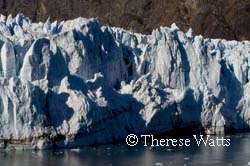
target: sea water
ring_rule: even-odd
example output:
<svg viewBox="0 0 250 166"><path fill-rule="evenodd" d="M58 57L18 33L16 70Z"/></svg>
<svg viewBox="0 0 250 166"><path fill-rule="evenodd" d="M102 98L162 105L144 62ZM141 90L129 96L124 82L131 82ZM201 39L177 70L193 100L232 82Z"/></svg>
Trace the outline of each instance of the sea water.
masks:
<svg viewBox="0 0 250 166"><path fill-rule="evenodd" d="M130 148L128 145L124 144L109 145L92 147L87 147L78 149L60 150L34 151L10 151L12 150L4 151L5 150L0 151L0 166L86 166L131 166L162 166L166 165L179 166L200 166L204 165L219 166L246 166L250 165L250 134L237 134L239 135L227 136L231 141L229 147L217 146L213 147L204 145L198 146L194 145L187 147L145 147L141 144Z"/></svg>

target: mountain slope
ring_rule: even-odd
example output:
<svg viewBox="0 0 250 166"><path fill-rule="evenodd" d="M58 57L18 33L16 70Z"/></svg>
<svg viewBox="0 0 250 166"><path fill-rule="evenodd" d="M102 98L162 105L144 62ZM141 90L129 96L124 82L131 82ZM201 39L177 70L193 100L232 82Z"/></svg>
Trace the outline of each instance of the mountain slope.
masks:
<svg viewBox="0 0 250 166"><path fill-rule="evenodd" d="M150 0L93 0L7 0L2 0L0 3L0 13L7 15L11 13L14 14L21 12L30 17L34 21L46 21L49 15L54 20L63 20L72 19L80 16L88 18L93 17L99 17L102 24L107 24L111 26L121 27L138 32L150 34L153 29L162 26L169 26L175 22L182 30L187 31L189 27L192 27L196 35L202 34L206 37L215 38L220 38L242 40L250 39L250 14L250 1L248 0L196 0Z"/></svg>

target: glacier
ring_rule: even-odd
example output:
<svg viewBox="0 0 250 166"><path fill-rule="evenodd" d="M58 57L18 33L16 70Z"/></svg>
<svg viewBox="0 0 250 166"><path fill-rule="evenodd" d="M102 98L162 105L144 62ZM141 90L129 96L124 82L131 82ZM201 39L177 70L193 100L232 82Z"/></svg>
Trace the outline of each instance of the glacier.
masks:
<svg viewBox="0 0 250 166"><path fill-rule="evenodd" d="M45 23L32 23L30 19L19 13L16 17L0 15L0 147L5 148L26 148L43 149L56 147L61 148L66 148L115 142L123 139L129 134L143 134L147 133L160 134L183 128L193 128L208 134L223 134L232 132L249 131L250 127L250 41L228 41L221 39L206 39L201 36L194 36L191 29L187 32L183 32L174 24L170 27L161 27L153 31L151 35L144 35L118 28L106 26L101 26L98 20L81 18L60 22L51 22L49 18Z"/></svg>

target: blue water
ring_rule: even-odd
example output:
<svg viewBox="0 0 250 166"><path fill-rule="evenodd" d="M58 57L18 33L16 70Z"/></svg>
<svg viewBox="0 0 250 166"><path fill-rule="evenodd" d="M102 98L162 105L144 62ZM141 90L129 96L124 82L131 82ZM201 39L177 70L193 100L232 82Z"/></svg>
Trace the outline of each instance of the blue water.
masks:
<svg viewBox="0 0 250 166"><path fill-rule="evenodd" d="M194 145L190 147L180 147L176 148L170 147L150 148L146 148L141 145L134 147L129 147L125 144L115 145L109 145L79 149L68 150L46 151L0 151L0 166L83 166L87 165L92 166L134 166L161 166L165 165L182 166L199 166L203 165L220 166L229 166L233 165L238 166L246 166L250 165L250 135L240 134L241 135L230 136L231 142L231 147L199 147Z"/></svg>

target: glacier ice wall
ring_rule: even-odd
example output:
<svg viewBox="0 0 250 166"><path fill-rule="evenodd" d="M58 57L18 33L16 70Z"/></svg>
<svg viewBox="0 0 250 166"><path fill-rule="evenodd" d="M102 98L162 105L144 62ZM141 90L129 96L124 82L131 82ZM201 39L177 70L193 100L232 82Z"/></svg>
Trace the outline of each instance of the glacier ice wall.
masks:
<svg viewBox="0 0 250 166"><path fill-rule="evenodd" d="M186 33L182 32L174 23L171 27L161 27L153 31L151 35L136 34L122 29L105 26L101 26L97 20L80 18L63 22L55 22L51 23L49 19L44 23L33 23L27 18L20 14L15 17L10 16L6 17L1 15L0 22L0 140L4 140L4 147L8 144L28 144L34 148L69 147L111 142L124 138L129 133L162 133L181 128L196 128L210 134L218 134L230 131L236 131L249 130L250 122L250 41L241 42L216 39L205 39L201 36L193 36L191 30Z"/></svg>

